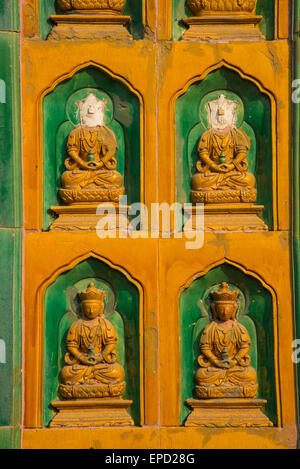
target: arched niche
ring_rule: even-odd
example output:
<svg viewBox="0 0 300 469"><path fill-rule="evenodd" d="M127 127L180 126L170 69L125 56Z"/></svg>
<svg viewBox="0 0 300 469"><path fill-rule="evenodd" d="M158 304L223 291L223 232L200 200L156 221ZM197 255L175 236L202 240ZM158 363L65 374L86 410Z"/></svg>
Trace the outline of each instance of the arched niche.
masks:
<svg viewBox="0 0 300 469"><path fill-rule="evenodd" d="M65 169L64 162L67 156L66 147L68 135L77 123L70 117L69 104L74 96L85 97L89 92L93 93L96 89L111 102L111 118L106 125L115 133L118 144L117 159L118 163L117 170L122 174L125 187L125 193L128 197L128 204L141 201L140 184L140 101L137 95L132 91L121 81L104 70L93 65L90 65L78 71L70 78L64 80L45 96L43 100L43 188L43 229L47 230L54 220L54 216L50 209L51 206L62 205L58 192L61 176Z"/></svg>
<svg viewBox="0 0 300 469"><path fill-rule="evenodd" d="M129 29L134 39L141 39L143 35L143 7L144 0L127 0L124 8L121 15L132 17L131 18ZM53 15L61 13L58 8L56 0L41 0L39 3L40 32L42 39L46 39L51 30L53 26L50 19L49 20L50 15Z"/></svg>
<svg viewBox="0 0 300 469"><path fill-rule="evenodd" d="M258 0L256 10L256 14L263 17L259 27L267 40L274 40L275 9L275 0ZM187 0L172 0L173 9L172 12L172 34L174 40L180 40L186 28L182 22L182 18L187 18L193 16L187 5Z"/></svg>
<svg viewBox="0 0 300 469"><path fill-rule="evenodd" d="M66 334L71 324L77 320L80 316L78 293L87 287L93 281L96 287L106 291L106 296L104 314L115 327L118 337L117 350L119 363L123 366L125 371L126 391L123 398L134 400L130 410L133 420L138 426L141 417L140 402L140 386L141 388L139 333L140 328L139 305L139 292L136 286L122 273L98 259L91 257L77 264L73 269L61 274L46 290L44 302L45 313L44 322L43 384L43 392L42 419L44 427L48 425L53 417L52 401L61 399L58 394L59 374L64 363L65 345Z"/></svg>
<svg viewBox="0 0 300 469"><path fill-rule="evenodd" d="M253 82L243 77L236 71L224 65L211 72L202 80L197 81L190 85L186 92L177 98L175 108L176 132L176 200L182 204L190 202L191 184L191 179L196 170L195 166L198 159L197 148L200 138L204 131L203 118L204 107L201 105L207 97L224 93L230 98L235 99L235 97L243 104L244 116L241 127L251 139L251 149L248 155L249 169L256 176L257 198L256 205L264 205L263 219L271 230L273 226L273 181L272 177L273 165L271 102L269 96L261 91Z"/></svg>
<svg viewBox="0 0 300 469"><path fill-rule="evenodd" d="M256 278L245 273L231 264L225 263L211 269L204 276L197 278L186 288L181 293L179 302L180 320L180 341L181 347L180 351L181 363L181 410L180 417L182 426L190 411L184 402L193 396L194 384L194 375L198 367L197 359L199 354L199 343L202 332L210 320L207 316L209 313L209 292L217 287L224 281L228 283L231 289L238 289L242 298L237 314L239 321L246 327L252 342L250 351L251 365L256 368L259 388L258 397L268 401L265 411L269 419L276 425L278 412L276 391L275 352L273 300L271 292Z"/></svg>

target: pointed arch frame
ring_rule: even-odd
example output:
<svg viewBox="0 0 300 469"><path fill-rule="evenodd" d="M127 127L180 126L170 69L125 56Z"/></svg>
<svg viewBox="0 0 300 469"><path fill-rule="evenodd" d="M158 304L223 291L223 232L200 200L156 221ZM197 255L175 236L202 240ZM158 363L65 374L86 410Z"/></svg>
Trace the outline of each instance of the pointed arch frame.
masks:
<svg viewBox="0 0 300 469"><path fill-rule="evenodd" d="M144 297L144 291L137 279L132 276L121 266L113 263L108 259L98 254L94 251L89 251L84 254L76 257L70 262L59 267L40 283L37 289L34 300L34 309L36 312L36 322L38 327L35 330L34 337L31 337L36 348L34 364L31 369L31 386L28 386L27 392L34 393L35 399L30 400L30 409L26 407L30 399L25 399L25 411L30 418L30 426L37 428L42 428L43 388L44 339L45 315L45 297L48 287L61 275L71 270L82 262L91 258L95 259L107 265L108 267L118 271L127 278L127 280L137 288L139 295L139 359L140 363L139 367L140 377L140 411L141 419L140 426L144 423L144 364L145 360L144 353L144 319L143 315ZM25 426L27 420L25 417Z"/></svg>

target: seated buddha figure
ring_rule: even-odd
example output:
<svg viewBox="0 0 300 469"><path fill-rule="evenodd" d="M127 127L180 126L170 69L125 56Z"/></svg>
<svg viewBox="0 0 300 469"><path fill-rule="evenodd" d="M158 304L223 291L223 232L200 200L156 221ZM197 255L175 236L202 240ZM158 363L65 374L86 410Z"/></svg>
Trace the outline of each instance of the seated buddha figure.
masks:
<svg viewBox="0 0 300 469"><path fill-rule="evenodd" d="M117 341L117 336L113 326L103 315L105 291L97 290L92 282L88 288L80 293L82 318L72 324L67 334L66 342L67 352L65 356L65 365L62 370L60 376L61 383L59 387L59 392L62 397L68 399L76 398L107 397L118 397L122 395L125 389L124 375L124 371L121 365L116 362L117 356L115 349Z"/></svg>
<svg viewBox="0 0 300 469"><path fill-rule="evenodd" d="M198 362L200 366L195 375L195 393L198 399L240 397L247 398L255 398L258 390L256 371L250 365L250 358L249 353L251 342L247 331L245 327L234 318L238 307L236 302L239 292L237 291L230 291L228 285L224 281L218 291L211 292L212 300L212 306L213 320L203 331L200 341L200 354L198 358Z"/></svg>
<svg viewBox="0 0 300 469"><path fill-rule="evenodd" d="M247 154L250 148L250 139L242 129L236 128L237 112L237 102L227 99L222 93L217 100L208 103L206 107L207 109L210 129L203 134L198 145L198 152L199 160L196 164L197 171L192 178L192 203L230 203L249 202L253 203L256 199L255 178L248 170Z"/></svg>
<svg viewBox="0 0 300 469"><path fill-rule="evenodd" d="M94 94L90 93L87 98L77 102L78 110L80 117L80 124L69 134L67 142L67 152L69 156L65 161L66 172L62 173L60 195L63 201L67 203L81 202L118 201L120 195L124 194L124 187L122 187L122 176L116 169L117 165L117 161L115 156L118 148L116 138L114 134L108 127L104 125L104 117L107 101L98 99Z"/></svg>

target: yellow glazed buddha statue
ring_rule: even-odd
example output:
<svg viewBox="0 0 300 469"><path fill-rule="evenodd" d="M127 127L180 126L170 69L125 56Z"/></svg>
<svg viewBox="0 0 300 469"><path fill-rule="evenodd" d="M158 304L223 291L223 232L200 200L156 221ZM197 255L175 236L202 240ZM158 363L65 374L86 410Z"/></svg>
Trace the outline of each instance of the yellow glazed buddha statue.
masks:
<svg viewBox="0 0 300 469"><path fill-rule="evenodd" d="M227 99L222 93L218 99L207 104L207 110L210 129L204 133L200 139L198 146L198 152L199 160L196 165L197 172L192 176L192 191L191 195L193 203L239 203L241 202L252 203L256 201L255 176L248 171L247 155L251 144L250 139L242 129L236 128L237 112L237 102Z"/></svg>
<svg viewBox="0 0 300 469"><path fill-rule="evenodd" d="M59 394L65 399L116 397L121 397L125 390L124 371L121 365L116 362L117 356L115 349L117 341L117 336L113 326L103 315L105 291L97 290L92 282L87 289L80 294L82 318L75 322L68 331L66 340L67 352L65 356L65 365L61 372L60 377Z"/></svg>
<svg viewBox="0 0 300 469"><path fill-rule="evenodd" d="M121 14L126 4L126 0L57 0L57 5L61 14L51 15L50 19L54 23L54 27L48 37L51 40L71 40L76 39L89 40L110 39L114 37L118 39L129 40L133 40L126 26L130 23L130 16L124 16Z"/></svg>
<svg viewBox="0 0 300 469"><path fill-rule="evenodd" d="M218 290L211 292L213 320L204 330L200 339L200 354L198 358L199 367L194 376L195 389L194 390L195 398L189 399L185 402L192 410L185 422L185 426L216 428L229 427L269 427L274 425L262 411L263 407L267 404L266 400L256 398L258 391L257 375L255 369L251 367L249 353L251 342L249 335L245 327L236 319L238 291L230 291L227 283L223 282Z"/></svg>
<svg viewBox="0 0 300 469"><path fill-rule="evenodd" d="M217 99L207 102L206 106L208 129L201 136L197 147L198 159L196 163L196 170L191 179L191 193L192 207L185 209L190 216L186 229L199 230L203 213L204 213L204 230L217 232L238 231L265 231L269 228L260 217L264 209L264 205L256 205L257 192L255 176L249 171L247 158L251 145L251 139L242 128L237 127L238 113L238 101L226 98L225 94L221 93Z"/></svg>
<svg viewBox="0 0 300 469"><path fill-rule="evenodd" d="M228 397L239 397L252 398L256 397L258 389L256 372L250 365L250 358L249 353L251 342L247 331L245 327L234 318L238 307L236 302L239 292L229 290L228 286L224 281L219 290L211 293L213 301L212 305L212 309L214 320L207 326L202 334L200 341L200 353L198 360L200 367L195 375L195 393L198 399Z"/></svg>
<svg viewBox="0 0 300 469"><path fill-rule="evenodd" d="M124 188L122 185L122 176L116 169L117 165L116 154L118 148L116 138L114 134L109 128L104 125L104 120L105 110L107 103L105 100L99 100L94 94L90 93L88 97L76 103L80 117L80 124L69 135L67 143L67 147L68 157L65 162L66 169L61 178L61 188L59 191L61 199L67 204L82 202L118 202L120 196L124 194Z"/></svg>
<svg viewBox="0 0 300 469"><path fill-rule="evenodd" d="M186 3L193 16L187 18L183 18L183 21L189 29L183 34L183 39L191 41L194 40L206 42L225 42L238 40L255 41L265 39L258 26L263 17L256 15L257 0L186 0Z"/></svg>
<svg viewBox="0 0 300 469"><path fill-rule="evenodd" d="M104 119L107 103L107 99L98 99L92 92L86 98L76 102L80 119L80 123L69 133L67 141L67 150L68 156L65 160L65 170L61 177L61 186L58 191L60 198L65 205L54 206L50 209L58 216L51 225L50 231L75 231L82 230L89 231L96 230L101 219L110 220L103 229L118 230L122 229L126 230L129 222L127 215L128 207L122 204L121 198L124 194L123 177L117 170L117 161L116 156L118 148L116 137L113 131L104 124Z"/></svg>

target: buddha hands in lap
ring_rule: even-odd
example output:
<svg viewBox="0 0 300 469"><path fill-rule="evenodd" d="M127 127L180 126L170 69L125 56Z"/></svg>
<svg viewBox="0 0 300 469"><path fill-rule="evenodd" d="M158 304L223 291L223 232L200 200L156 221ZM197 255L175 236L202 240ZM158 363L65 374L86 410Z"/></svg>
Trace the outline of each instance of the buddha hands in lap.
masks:
<svg viewBox="0 0 300 469"><path fill-rule="evenodd" d="M236 128L237 112L237 102L227 99L224 95L220 95L218 99L207 104L207 109L209 120L210 129L203 134L198 145L198 152L199 160L196 165L197 172L192 176L192 199L193 203L224 203L255 202L256 198L255 179L254 175L248 172L248 168L247 155L250 148L250 139L242 129Z"/></svg>
<svg viewBox="0 0 300 469"><path fill-rule="evenodd" d="M65 365L61 372L60 377L61 383L59 387L60 396L67 399L80 398L120 397L125 390L124 373L123 367L116 362L117 357L115 349L117 341L117 336L113 326L103 315L105 292L95 288L94 284L90 284L88 288L80 294L82 318L74 323L68 331L66 340L67 352L65 356Z"/></svg>
<svg viewBox="0 0 300 469"><path fill-rule="evenodd" d="M69 135L67 143L67 151L69 156L65 161L66 170L61 177L61 184L60 195L63 201L69 204L76 202L118 202L120 195L124 194L124 188L122 185L122 176L116 169L117 165L117 161L115 156L118 148L116 138L114 134L109 128L104 125L104 117L107 101L98 99L95 95L89 94L87 98L76 103L77 104L80 117L80 125L75 128Z"/></svg>
<svg viewBox="0 0 300 469"><path fill-rule="evenodd" d="M212 292L212 310L214 319L203 331L200 341L200 354L198 358L198 362L200 366L195 375L195 391L196 397L200 399L217 398L234 398L238 397L251 398L255 398L258 390L256 371L250 365L250 358L249 353L251 342L246 328L235 319L235 315L237 310L237 305L236 301L239 294L239 291L230 291L226 283L222 283L222 285L218 291Z"/></svg>

